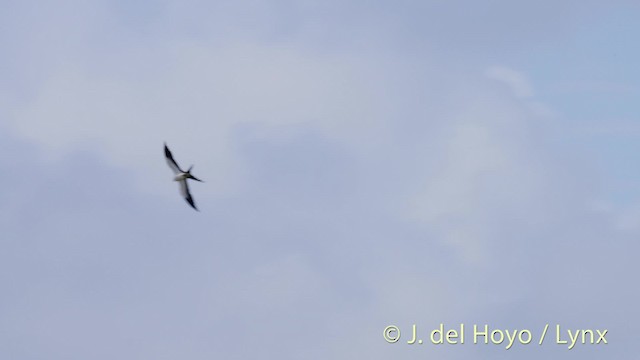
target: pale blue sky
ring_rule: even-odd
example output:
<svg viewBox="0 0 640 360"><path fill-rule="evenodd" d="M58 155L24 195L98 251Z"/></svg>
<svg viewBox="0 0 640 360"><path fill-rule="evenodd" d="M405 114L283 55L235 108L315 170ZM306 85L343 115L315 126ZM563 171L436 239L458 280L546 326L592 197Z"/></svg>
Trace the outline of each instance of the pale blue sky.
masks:
<svg viewBox="0 0 640 360"><path fill-rule="evenodd" d="M0 143L3 147L0 206L0 358L5 359L424 359L538 359L544 357L567 359L632 358L638 333L637 239L640 234L639 86L637 33L640 8L632 1L443 2L287 1L64 1L0 2ZM436 328L441 321L450 326L484 324L503 329L530 329L535 339L546 322L569 328L609 329L607 346L579 346L571 351L557 344L502 346L466 345L450 346L387 344L381 336L385 326ZM192 191L201 212L192 211L180 196L161 152L166 140L179 163L207 182L193 184Z"/></svg>

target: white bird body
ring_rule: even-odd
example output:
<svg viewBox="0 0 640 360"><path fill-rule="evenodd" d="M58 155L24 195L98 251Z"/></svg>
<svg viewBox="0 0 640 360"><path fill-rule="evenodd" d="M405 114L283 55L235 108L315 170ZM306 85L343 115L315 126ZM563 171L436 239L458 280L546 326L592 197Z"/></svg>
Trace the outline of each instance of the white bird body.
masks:
<svg viewBox="0 0 640 360"><path fill-rule="evenodd" d="M174 177L174 181L181 181L185 180L189 178L189 174L183 172L181 173L180 173Z"/></svg>

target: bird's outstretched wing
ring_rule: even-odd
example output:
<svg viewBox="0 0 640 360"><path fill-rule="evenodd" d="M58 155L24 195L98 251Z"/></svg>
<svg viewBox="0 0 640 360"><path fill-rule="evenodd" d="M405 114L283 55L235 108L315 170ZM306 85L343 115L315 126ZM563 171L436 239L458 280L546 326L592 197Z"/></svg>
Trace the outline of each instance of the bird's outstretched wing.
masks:
<svg viewBox="0 0 640 360"><path fill-rule="evenodd" d="M165 158L168 165L176 175L183 172L180 168L179 166L173 158L171 151L170 151L165 142L164 148Z"/></svg>
<svg viewBox="0 0 640 360"><path fill-rule="evenodd" d="M194 201L189 191L189 189L186 178L183 180L179 181L180 188L180 192L181 194L189 204L191 206L196 210L199 211L196 206Z"/></svg>

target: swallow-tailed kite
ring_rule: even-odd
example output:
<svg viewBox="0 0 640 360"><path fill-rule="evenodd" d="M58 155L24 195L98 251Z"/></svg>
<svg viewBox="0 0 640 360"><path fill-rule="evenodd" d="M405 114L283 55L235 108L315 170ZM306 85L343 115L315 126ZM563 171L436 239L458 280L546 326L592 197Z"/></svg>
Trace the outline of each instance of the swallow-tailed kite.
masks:
<svg viewBox="0 0 640 360"><path fill-rule="evenodd" d="M203 181L193 176L190 172L193 168L193 164L186 172L180 169L180 168L174 159L171 152L165 142L164 149L165 157L168 165L173 171L175 175L174 180L179 182L181 194L189 204L191 206L196 210L199 211L195 205L194 201L189 191L189 188L187 183L187 179L192 179L196 181L203 182Z"/></svg>

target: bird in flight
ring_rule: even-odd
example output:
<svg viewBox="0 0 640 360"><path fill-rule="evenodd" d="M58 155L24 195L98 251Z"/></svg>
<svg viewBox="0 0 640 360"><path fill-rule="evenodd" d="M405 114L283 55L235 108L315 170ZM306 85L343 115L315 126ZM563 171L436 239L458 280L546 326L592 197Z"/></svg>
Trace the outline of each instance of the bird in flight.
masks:
<svg viewBox="0 0 640 360"><path fill-rule="evenodd" d="M168 165L173 171L175 175L174 180L179 182L180 188L180 192L187 202L192 207L197 211L199 211L196 206L192 197L189 190L187 179L192 179L199 182L203 182L203 181L195 177L190 173L193 167L193 164L186 172L181 169L174 159L171 152L165 142L164 149L165 157Z"/></svg>

